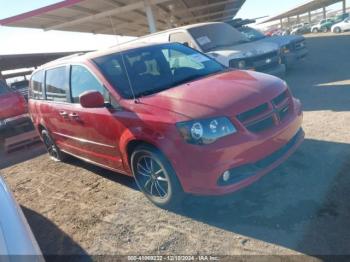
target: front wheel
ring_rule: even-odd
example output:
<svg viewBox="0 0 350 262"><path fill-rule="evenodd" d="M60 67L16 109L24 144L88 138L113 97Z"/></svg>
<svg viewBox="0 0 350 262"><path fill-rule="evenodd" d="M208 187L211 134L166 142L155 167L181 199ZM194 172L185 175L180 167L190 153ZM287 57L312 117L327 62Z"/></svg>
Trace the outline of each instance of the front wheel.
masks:
<svg viewBox="0 0 350 262"><path fill-rule="evenodd" d="M160 207L165 208L177 208L185 195L179 182L175 172L169 162L161 152L155 148L147 145L141 145L134 150L131 157L131 164L132 170L136 183L140 189L151 202Z"/></svg>
<svg viewBox="0 0 350 262"><path fill-rule="evenodd" d="M50 157L55 161L62 161L66 160L67 157L65 153L61 152L59 148L57 146L47 130L43 130L41 133L44 144Z"/></svg>

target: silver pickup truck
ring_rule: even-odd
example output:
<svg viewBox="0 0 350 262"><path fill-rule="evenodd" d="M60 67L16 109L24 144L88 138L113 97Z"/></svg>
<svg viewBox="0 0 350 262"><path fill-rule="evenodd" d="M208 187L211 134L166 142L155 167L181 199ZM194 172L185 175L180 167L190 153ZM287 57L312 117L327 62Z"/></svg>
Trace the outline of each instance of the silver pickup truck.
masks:
<svg viewBox="0 0 350 262"><path fill-rule="evenodd" d="M27 222L21 209L15 200L11 192L2 177L0 175L0 261L36 261L40 262L45 261L43 257L37 243Z"/></svg>
<svg viewBox="0 0 350 262"><path fill-rule="evenodd" d="M144 36L132 41L137 41L154 43L177 42L187 45L215 59L222 64L228 67L242 69L253 70L281 77L285 76L285 66L282 62L279 46L276 43L264 42L258 44L251 42L241 33L226 23L216 22L209 22L207 23L193 24L156 33Z"/></svg>

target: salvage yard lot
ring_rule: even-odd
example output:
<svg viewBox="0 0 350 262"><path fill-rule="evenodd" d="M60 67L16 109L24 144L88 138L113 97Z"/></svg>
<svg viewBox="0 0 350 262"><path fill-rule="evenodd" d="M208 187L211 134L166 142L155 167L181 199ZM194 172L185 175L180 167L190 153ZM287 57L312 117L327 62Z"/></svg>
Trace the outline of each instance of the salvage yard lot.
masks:
<svg viewBox="0 0 350 262"><path fill-rule="evenodd" d="M72 159L67 163L57 163L50 160L45 153L30 160L0 170L12 189L28 220L44 254L187 254L245 255L250 254L298 254L317 255L350 254L350 205L348 200L350 185L350 34L320 34L307 36L307 42L310 53L306 60L288 73L286 79L296 97L302 100L304 111L304 127L306 138L300 149L281 166L251 186L236 193L224 197L206 198L188 198L180 211L173 212L154 207L137 189L133 179ZM0 159L0 165L4 165L4 159ZM36 154L42 151L36 149Z"/></svg>

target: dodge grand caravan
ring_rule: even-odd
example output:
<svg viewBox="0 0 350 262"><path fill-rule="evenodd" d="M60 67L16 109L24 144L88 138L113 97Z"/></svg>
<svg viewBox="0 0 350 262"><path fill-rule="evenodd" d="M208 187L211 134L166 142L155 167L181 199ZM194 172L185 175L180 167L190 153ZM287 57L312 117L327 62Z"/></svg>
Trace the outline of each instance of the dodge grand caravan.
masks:
<svg viewBox="0 0 350 262"><path fill-rule="evenodd" d="M177 204L186 193L201 195L218 195L232 192L249 185L276 167L295 151L303 139L301 103L292 96L285 82L275 77L257 72L232 70L226 68L211 58L181 44L171 43L152 45L136 43L58 60L45 65L33 73L31 80L29 106L33 121L51 157L56 160L63 160L69 154L86 161L126 175L133 176L141 191L154 203L165 208Z"/></svg>

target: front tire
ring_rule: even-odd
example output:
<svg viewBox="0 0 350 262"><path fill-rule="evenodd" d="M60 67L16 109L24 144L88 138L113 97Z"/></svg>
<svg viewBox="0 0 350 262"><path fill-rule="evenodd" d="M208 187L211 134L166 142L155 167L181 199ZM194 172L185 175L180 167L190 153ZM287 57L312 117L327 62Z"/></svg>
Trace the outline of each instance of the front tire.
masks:
<svg viewBox="0 0 350 262"><path fill-rule="evenodd" d="M55 160L53 161L61 162L66 160L67 159L67 155L64 153L60 151L60 150L57 146L47 130L43 129L45 130L42 130L41 134L44 144L51 159Z"/></svg>
<svg viewBox="0 0 350 262"><path fill-rule="evenodd" d="M180 202L182 201L185 195L179 182L175 172L166 157L157 149L151 146L145 145L141 145L134 150L131 156L131 164L132 170L136 183L139 188L152 203L162 208L170 209L179 207Z"/></svg>

